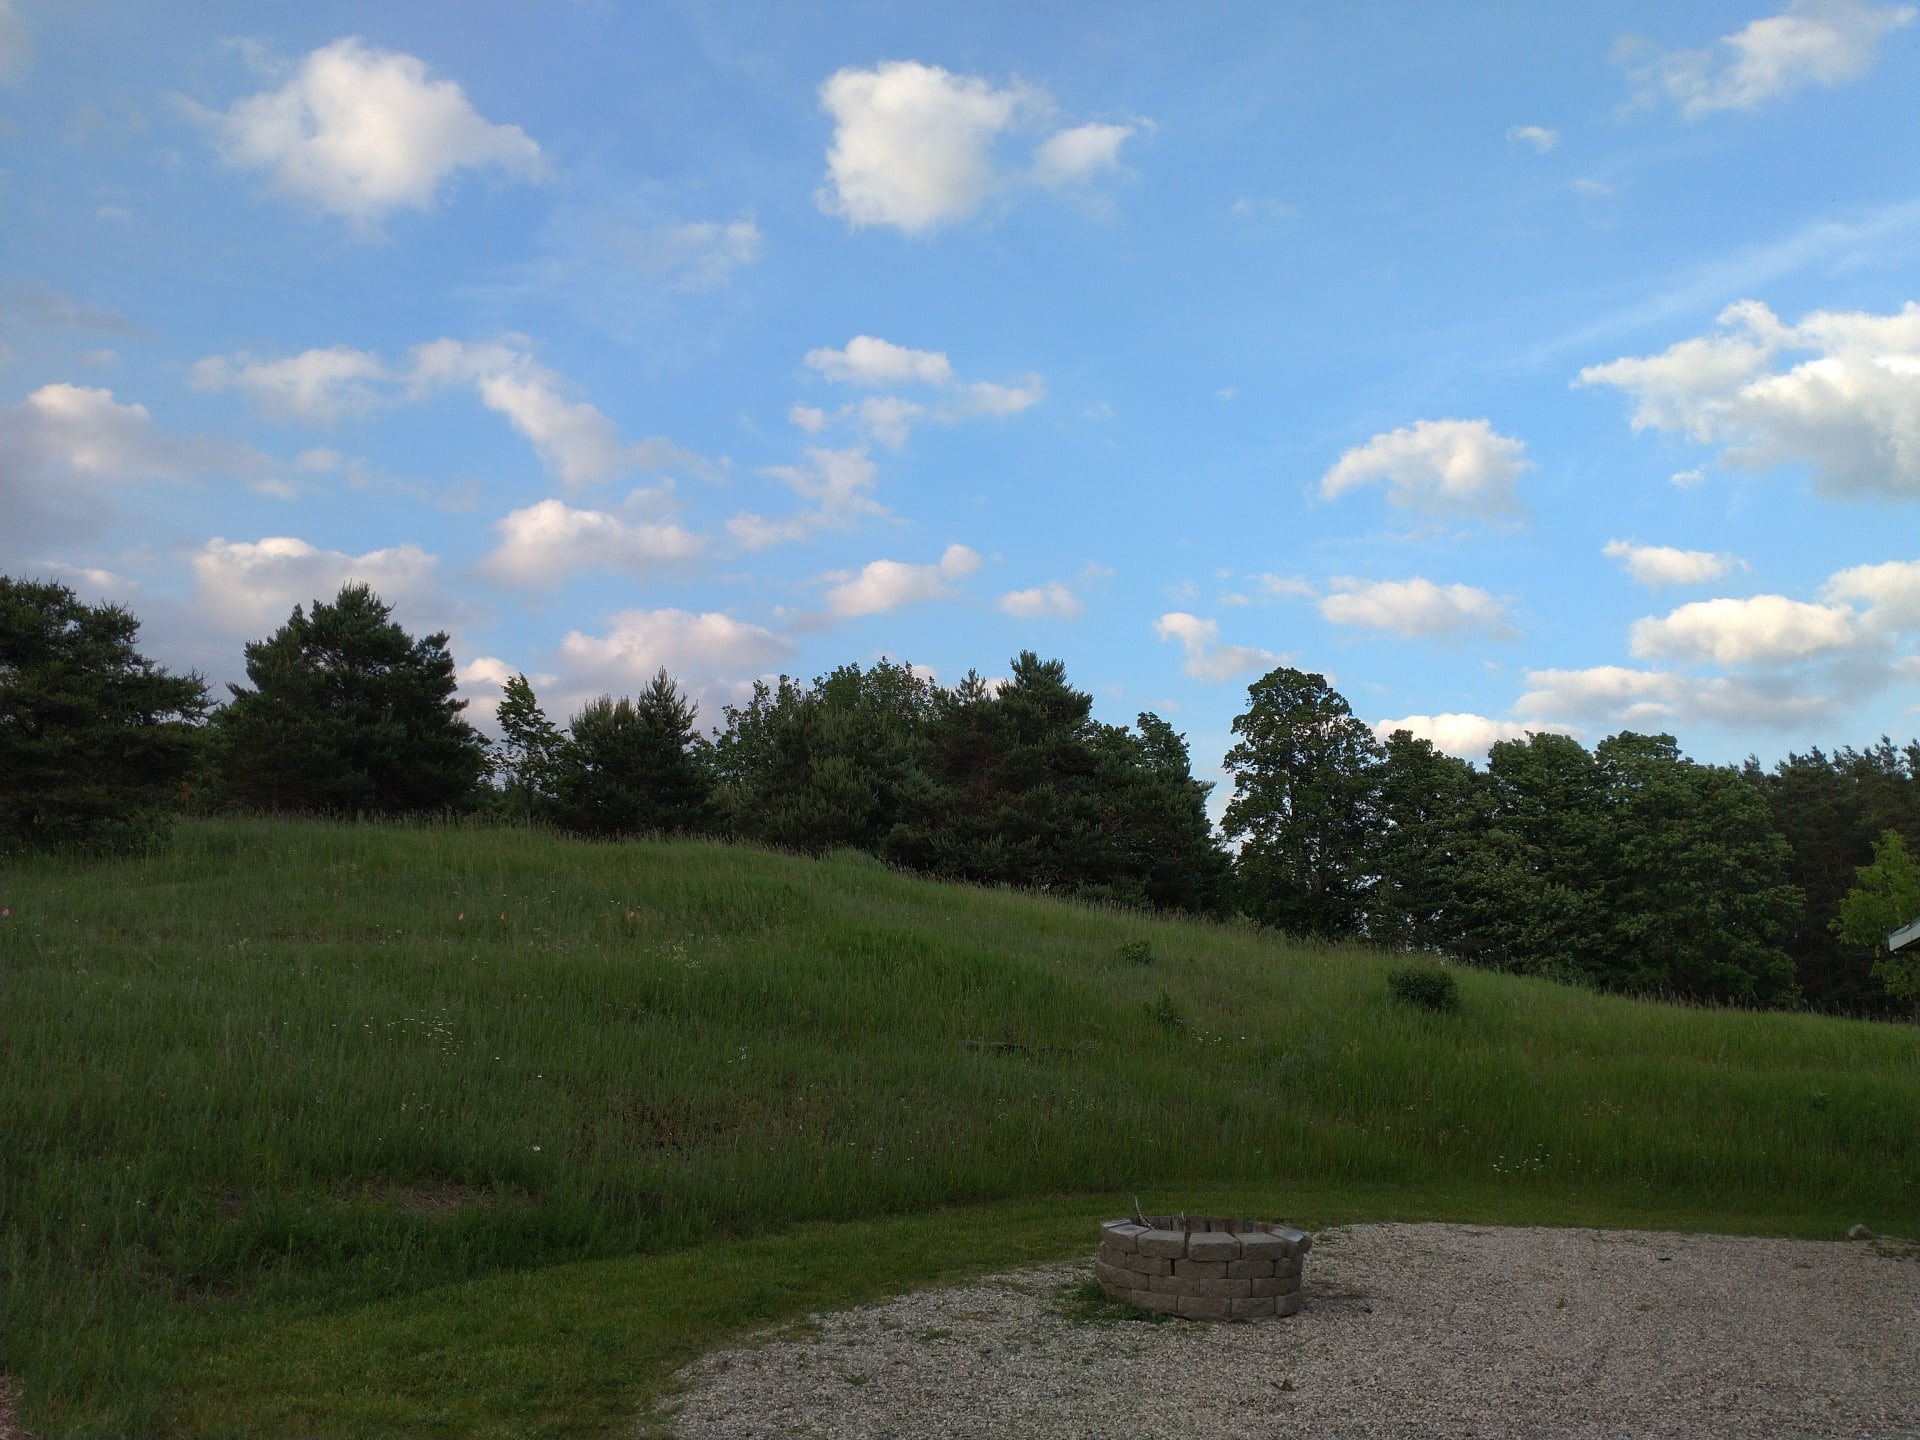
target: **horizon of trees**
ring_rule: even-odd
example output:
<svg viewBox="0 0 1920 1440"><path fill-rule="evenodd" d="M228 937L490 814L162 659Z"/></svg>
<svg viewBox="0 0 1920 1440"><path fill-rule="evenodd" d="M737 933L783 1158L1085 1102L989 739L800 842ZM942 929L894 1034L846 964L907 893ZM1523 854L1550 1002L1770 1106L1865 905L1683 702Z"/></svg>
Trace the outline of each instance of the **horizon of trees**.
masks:
<svg viewBox="0 0 1920 1440"><path fill-rule="evenodd" d="M1152 711L1121 727L1094 720L1091 696L1069 685L1063 663L1023 651L997 686L972 673L944 687L896 661L843 665L809 683L781 675L702 734L695 705L663 668L636 695L596 697L560 726L546 716L524 674L506 682L496 742L466 722L445 633L414 640L366 585L348 585L244 650L249 681L216 708L201 675L171 676L133 648L140 622L121 606L85 606L64 585L0 578L0 848L132 848L150 842L183 807L365 816L484 811L598 838L647 833L717 836L813 853L847 846L918 873L1126 905L1250 919L1294 935L1357 941L1614 990L1751 1006L1798 1006L1888 1018L1920 997L1920 965L1878 949L1871 926L1912 903L1920 841L1920 742L1791 754L1771 768L1696 764L1667 736L1619 732L1593 747L1551 732L1495 744L1481 768L1403 730L1380 740L1320 675L1282 666L1253 682L1224 763L1235 789L1216 832L1184 738Z"/></svg>

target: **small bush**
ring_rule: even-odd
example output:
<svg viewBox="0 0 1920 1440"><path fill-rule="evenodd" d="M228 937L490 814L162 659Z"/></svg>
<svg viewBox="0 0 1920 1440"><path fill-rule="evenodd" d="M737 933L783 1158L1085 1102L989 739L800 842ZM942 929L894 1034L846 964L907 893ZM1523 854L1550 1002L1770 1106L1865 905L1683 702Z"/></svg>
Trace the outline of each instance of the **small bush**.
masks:
<svg viewBox="0 0 1920 1440"><path fill-rule="evenodd" d="M1171 1033L1187 1033L1189 1026L1170 994L1163 989L1160 993L1157 1001L1145 1007L1154 1021Z"/></svg>
<svg viewBox="0 0 1920 1440"><path fill-rule="evenodd" d="M1119 959L1128 963L1142 965L1151 964L1155 958L1150 942L1144 939L1133 939L1123 942L1118 948Z"/></svg>
<svg viewBox="0 0 1920 1440"><path fill-rule="evenodd" d="M1423 963L1397 967L1387 973L1387 981L1390 992L1398 1000L1435 1012L1453 1012L1459 1009L1460 1002L1456 979L1451 973L1435 964Z"/></svg>

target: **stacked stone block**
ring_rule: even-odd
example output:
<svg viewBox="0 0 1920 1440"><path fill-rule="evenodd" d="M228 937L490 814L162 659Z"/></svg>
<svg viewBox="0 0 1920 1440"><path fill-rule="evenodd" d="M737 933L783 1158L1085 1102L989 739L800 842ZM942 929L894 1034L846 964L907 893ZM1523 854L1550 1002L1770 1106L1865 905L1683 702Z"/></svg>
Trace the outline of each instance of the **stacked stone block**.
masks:
<svg viewBox="0 0 1920 1440"><path fill-rule="evenodd" d="M1095 1274L1107 1299L1200 1320L1246 1320L1292 1315L1300 1310L1303 1262L1312 1243L1311 1236L1281 1225L1252 1221L1179 1215L1103 1221Z"/></svg>

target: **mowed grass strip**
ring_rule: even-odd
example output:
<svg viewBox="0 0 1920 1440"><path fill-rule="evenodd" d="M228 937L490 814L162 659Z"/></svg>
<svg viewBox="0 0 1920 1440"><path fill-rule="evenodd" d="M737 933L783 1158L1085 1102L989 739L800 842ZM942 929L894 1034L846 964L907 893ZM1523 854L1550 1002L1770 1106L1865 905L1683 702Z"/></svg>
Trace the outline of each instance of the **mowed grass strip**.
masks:
<svg viewBox="0 0 1920 1440"><path fill-rule="evenodd" d="M221 821L187 825L164 854L98 866L46 860L11 866L0 938L0 1101L9 1131L0 1171L6 1297L0 1367L24 1382L28 1423L44 1433L156 1433L213 1423L196 1396L239 1394L204 1365L292 1324L307 1350L470 1281L520 1295L594 1271L569 1263L666 1264L695 1247L773 1237L806 1223L859 1221L1062 1194L1182 1197L1237 1188L1258 1196L1371 1196L1368 1214L1489 1218L1568 1215L1585 1223L1759 1222L1795 1233L1911 1228L1919 1035L1910 1027L1643 1004L1510 977L1462 971L1460 1013L1434 1016L1391 1001L1383 977L1392 957L912 879L851 854L815 861L705 843L589 845L522 830ZM609 1363L624 1402L551 1379L553 1402L529 1398L511 1423L596 1434L649 1383ZM314 1433L378 1432L380 1423L325 1419L327 1387L305 1388L301 1425ZM881 1267L841 1299L938 1277ZM717 1291L699 1302L734 1325L757 1321L753 1304ZM472 1376L442 1385L450 1416Z"/></svg>

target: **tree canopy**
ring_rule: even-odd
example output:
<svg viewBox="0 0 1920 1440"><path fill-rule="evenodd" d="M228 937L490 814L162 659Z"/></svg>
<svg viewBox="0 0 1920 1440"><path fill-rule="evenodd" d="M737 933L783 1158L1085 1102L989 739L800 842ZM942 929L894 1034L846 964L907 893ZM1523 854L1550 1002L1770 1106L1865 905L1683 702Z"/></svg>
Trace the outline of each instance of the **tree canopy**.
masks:
<svg viewBox="0 0 1920 1440"><path fill-rule="evenodd" d="M460 716L467 702L454 698L456 675L445 632L415 640L391 619L391 610L366 584L347 584L332 604L316 601L310 614L296 605L288 621L268 639L245 646L246 669L254 688L231 685L232 699L214 719L221 786L229 802L258 809L342 813L405 814L466 807L489 768L487 741Z"/></svg>
<svg viewBox="0 0 1920 1440"><path fill-rule="evenodd" d="M0 848L66 846L113 847L140 843L151 834L162 809L186 780L197 756L198 729L211 701L199 674L177 676L152 663L135 648L140 622L122 606L87 606L65 585L0 576L0 829Z"/></svg>

